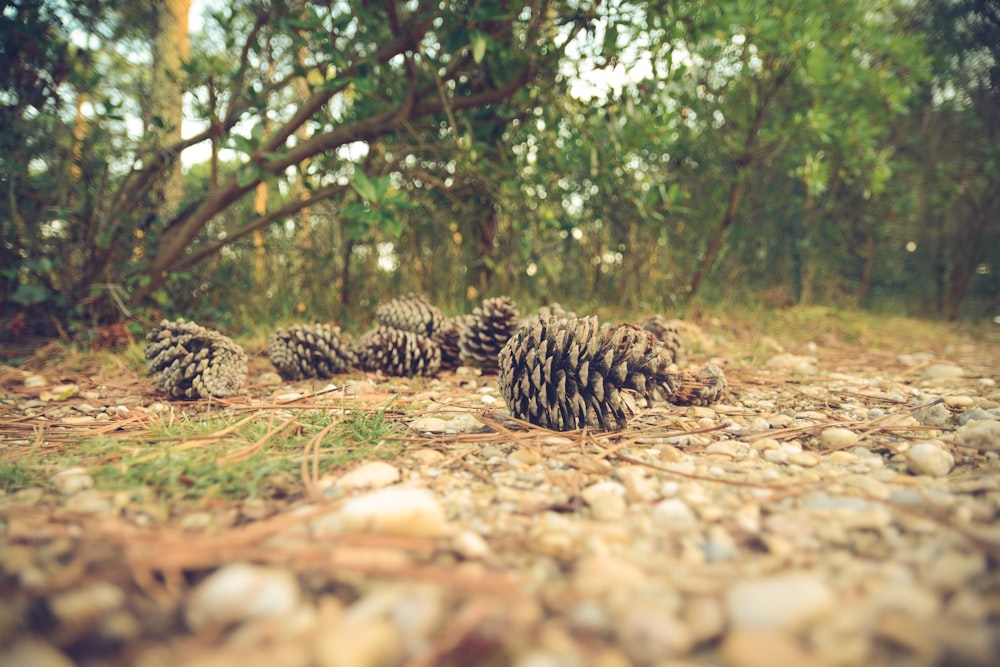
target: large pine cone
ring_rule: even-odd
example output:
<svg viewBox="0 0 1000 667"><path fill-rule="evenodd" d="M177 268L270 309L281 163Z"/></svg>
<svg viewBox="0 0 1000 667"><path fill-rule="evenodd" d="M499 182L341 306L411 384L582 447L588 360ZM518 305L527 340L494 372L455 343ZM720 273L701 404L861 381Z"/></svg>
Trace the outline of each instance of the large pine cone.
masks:
<svg viewBox="0 0 1000 667"><path fill-rule="evenodd" d="M536 316L542 319L548 319L551 317L556 317L561 319L576 318L577 314L573 311L569 311L557 302L553 302L553 303L539 307Z"/></svg>
<svg viewBox="0 0 1000 667"><path fill-rule="evenodd" d="M540 426L562 431L578 429L588 425L604 428L624 428L632 411L624 390L630 390L651 401L657 394L668 400L701 402L718 398L726 384L721 370L709 366L704 376L672 373L667 370L673 362L670 353L650 333L629 324L611 328L599 328L596 318L568 319L553 317L546 320L539 318L516 332L499 354L499 389L514 416Z"/></svg>
<svg viewBox="0 0 1000 667"><path fill-rule="evenodd" d="M517 330L519 313L513 300L508 297L497 297L484 300L481 307L475 308L460 336L460 352L463 363L478 366L486 370L493 370L497 368L500 351Z"/></svg>
<svg viewBox="0 0 1000 667"><path fill-rule="evenodd" d="M430 338L445 322L445 317L441 311L421 296L415 295L409 295L404 297L394 299L378 307L375 314L376 319L379 325L410 331Z"/></svg>
<svg viewBox="0 0 1000 667"><path fill-rule="evenodd" d="M299 325L291 325L286 329L279 329L269 337L267 347L269 358L283 379L290 380L299 380L313 378L328 378L336 374L349 371L356 363L353 348L349 339L342 335L339 328L329 324Z"/></svg>
<svg viewBox="0 0 1000 667"><path fill-rule="evenodd" d="M375 371L380 371L388 375L408 377L435 374L441 367L441 351L437 343L426 337L413 332L384 326L379 326L360 337L356 347L357 358L364 369Z"/></svg>
<svg viewBox="0 0 1000 667"><path fill-rule="evenodd" d="M658 314L648 317L642 321L641 325L645 330L650 332L655 335L664 346L671 352L673 360L676 363L679 359L682 346L679 330L676 324L668 320L663 316Z"/></svg>
<svg viewBox="0 0 1000 667"><path fill-rule="evenodd" d="M149 363L150 373L157 373L155 383L163 392L174 398L226 397L236 394L242 387L247 375L247 358L242 348L230 338L217 332L182 319L174 321L164 320L147 334L148 343L144 349L144 354Z"/></svg>

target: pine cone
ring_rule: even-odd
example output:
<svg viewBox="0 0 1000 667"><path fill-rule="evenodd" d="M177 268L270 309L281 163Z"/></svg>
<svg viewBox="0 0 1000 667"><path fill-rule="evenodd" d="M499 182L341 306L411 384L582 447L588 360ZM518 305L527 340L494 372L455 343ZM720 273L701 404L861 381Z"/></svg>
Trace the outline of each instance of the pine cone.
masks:
<svg viewBox="0 0 1000 667"><path fill-rule="evenodd" d="M243 349L230 338L217 332L182 319L174 321L163 320L147 334L148 343L144 349L144 354L149 363L150 373L158 373L155 382L159 389L173 398L227 397L236 394L244 383L247 373L247 359Z"/></svg>
<svg viewBox="0 0 1000 667"><path fill-rule="evenodd" d="M669 400L676 399L691 402L710 400L722 393L726 384L720 370L711 366L700 375L670 373L667 369L673 363L670 354L651 334L633 325L599 328L596 318L564 319L553 317L546 320L537 319L529 326L519 329L499 354L499 389L513 415L537 425L561 431L577 429L589 425L604 428L624 428L631 413L630 402L623 392L630 390L650 401L658 394Z"/></svg>
<svg viewBox="0 0 1000 667"><path fill-rule="evenodd" d="M349 339L341 335L340 328L327 324L302 325L298 324L285 329L279 329L269 337L267 347L269 357L281 377L287 380L299 380L313 378L328 378L335 374L349 371L355 364L355 356Z"/></svg>
<svg viewBox="0 0 1000 667"><path fill-rule="evenodd" d="M566 310L561 304L555 302L548 305L542 306L539 308L536 314L540 319L547 319L551 317L556 317L561 319L576 318L577 314L574 312Z"/></svg>
<svg viewBox="0 0 1000 667"><path fill-rule="evenodd" d="M438 345L430 339L417 333L384 326L380 326L363 335L358 341L356 348L357 359L366 370L380 371L388 375L408 377L423 375L434 375L441 367L441 351Z"/></svg>
<svg viewBox="0 0 1000 667"><path fill-rule="evenodd" d="M471 317L462 331L459 343L462 363L481 366L484 370L495 370L497 366L497 359L500 351L518 328L518 311L513 300L508 297L497 297L484 300L481 307L475 308Z"/></svg>
<svg viewBox="0 0 1000 667"><path fill-rule="evenodd" d="M658 314L646 318L641 324L642 328L654 334L661 343L671 352L675 364L679 359L682 346L679 329L676 324L666 319L664 316Z"/></svg>
<svg viewBox="0 0 1000 667"><path fill-rule="evenodd" d="M461 366L460 338L466 323L466 316L447 318L444 324L433 334L432 339L439 346L441 353L441 370L453 370Z"/></svg>
<svg viewBox="0 0 1000 667"><path fill-rule="evenodd" d="M415 295L410 295L400 298L394 299L378 307L375 316L379 325L395 328L420 334L427 337L431 337L444 324L446 319L441 311L421 296Z"/></svg>

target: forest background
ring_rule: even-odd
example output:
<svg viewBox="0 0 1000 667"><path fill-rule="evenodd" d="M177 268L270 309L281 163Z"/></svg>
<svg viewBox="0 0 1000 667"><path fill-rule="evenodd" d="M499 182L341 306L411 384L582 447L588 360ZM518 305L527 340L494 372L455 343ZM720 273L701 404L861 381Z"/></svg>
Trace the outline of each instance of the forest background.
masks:
<svg viewBox="0 0 1000 667"><path fill-rule="evenodd" d="M606 303L625 310L680 314L704 304L818 304L942 318L992 319L1000 310L1000 6L996 0L701 0L371 1L237 0L230 2L0 0L0 338L77 333L113 323L180 315L234 331L287 320L360 322L388 297L418 291L452 312L467 312L485 296L510 294L527 307L555 301L584 313Z"/></svg>

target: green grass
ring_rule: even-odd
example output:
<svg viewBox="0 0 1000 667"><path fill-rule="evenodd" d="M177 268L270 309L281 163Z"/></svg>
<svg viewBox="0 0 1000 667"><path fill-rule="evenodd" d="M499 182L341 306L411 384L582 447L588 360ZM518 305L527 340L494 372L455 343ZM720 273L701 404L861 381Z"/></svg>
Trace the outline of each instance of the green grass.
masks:
<svg viewBox="0 0 1000 667"><path fill-rule="evenodd" d="M329 474L358 460L395 457L401 452L403 428L387 414L386 409L341 411L310 408L295 412L287 425L276 434L267 434L290 418L262 412L247 421L247 416L209 412L191 416L157 419L145 430L128 439L82 438L70 445L46 451L27 462L0 461L0 490L8 493L32 486L48 487L47 479L57 470L75 466L83 466L93 478L97 491L132 492L135 497L151 497L168 506L198 506L220 501L269 500L295 497L303 493L302 457L325 428L320 444L319 475Z"/></svg>
<svg viewBox="0 0 1000 667"><path fill-rule="evenodd" d="M20 489L42 484L45 478L44 474L36 468L20 462L14 462L0 461L0 490L6 493L10 493Z"/></svg>

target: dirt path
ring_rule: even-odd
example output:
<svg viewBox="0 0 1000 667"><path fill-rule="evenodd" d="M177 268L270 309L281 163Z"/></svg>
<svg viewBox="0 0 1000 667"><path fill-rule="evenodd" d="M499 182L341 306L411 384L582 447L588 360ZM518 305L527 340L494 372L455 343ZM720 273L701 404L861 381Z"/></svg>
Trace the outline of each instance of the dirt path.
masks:
<svg viewBox="0 0 1000 667"><path fill-rule="evenodd" d="M1000 660L1000 403L998 346L968 337L916 341L892 329L848 343L841 334L769 337L761 329L735 336L707 325L686 331L691 366L712 360L725 368L731 389L726 401L709 407L646 406L624 432L552 433L507 419L493 379L465 369L430 380L402 381L355 374L320 383L273 384L265 360L255 357L248 392L225 402L169 403L156 395L151 381L126 367L87 368L78 357L0 369L0 665L283 666L498 665L540 666L695 665L758 666L991 665Z"/></svg>

